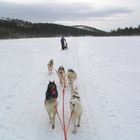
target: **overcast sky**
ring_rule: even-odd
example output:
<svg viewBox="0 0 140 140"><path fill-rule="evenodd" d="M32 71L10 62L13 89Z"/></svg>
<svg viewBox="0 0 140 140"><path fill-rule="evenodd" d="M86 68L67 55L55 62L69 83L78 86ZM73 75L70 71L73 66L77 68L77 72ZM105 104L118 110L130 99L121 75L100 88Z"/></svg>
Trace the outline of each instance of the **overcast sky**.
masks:
<svg viewBox="0 0 140 140"><path fill-rule="evenodd" d="M57 23L67 25L71 25L80 24L87 25L100 29L104 30L109 31L112 29L117 29L118 27L123 28L127 26L128 27L132 26L133 27L137 27L140 23L140 0L0 0L0 17L4 17L17 18L33 22L46 22Z"/></svg>

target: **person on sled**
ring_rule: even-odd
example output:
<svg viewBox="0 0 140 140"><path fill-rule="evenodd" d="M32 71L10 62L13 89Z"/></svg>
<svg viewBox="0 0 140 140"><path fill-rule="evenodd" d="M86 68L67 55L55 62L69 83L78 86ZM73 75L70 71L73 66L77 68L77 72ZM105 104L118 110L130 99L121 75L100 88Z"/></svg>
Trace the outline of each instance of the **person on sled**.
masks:
<svg viewBox="0 0 140 140"><path fill-rule="evenodd" d="M67 44L66 40L62 35L61 41L60 39L61 43L62 50L67 49Z"/></svg>

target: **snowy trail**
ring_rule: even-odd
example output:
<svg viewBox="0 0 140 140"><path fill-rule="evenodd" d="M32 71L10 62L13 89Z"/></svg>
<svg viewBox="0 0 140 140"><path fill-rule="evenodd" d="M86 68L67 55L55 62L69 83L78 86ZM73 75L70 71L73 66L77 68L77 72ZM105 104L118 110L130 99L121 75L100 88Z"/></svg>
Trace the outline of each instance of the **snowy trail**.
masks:
<svg viewBox="0 0 140 140"><path fill-rule="evenodd" d="M59 38L26 39L12 40L4 40L0 42L0 139L5 140L42 140L51 139L64 140L63 133L61 126L57 117L56 118L56 127L53 131L50 126L48 117L44 107L44 103L45 93L49 80L55 80L58 88L59 95L58 99L59 105L58 110L62 119L62 87L59 82L55 69L53 75L48 76L47 64L50 59L54 59L54 65L56 70L62 64L66 70L70 68L74 69L78 75L77 84L81 99L84 111L81 122L81 126L78 130L77 135L71 134L72 126L70 125L68 136L68 140L93 140L91 139L98 140L139 140L140 136L139 132L140 126L140 102L139 93L140 89L139 85L140 81L140 66L139 68L140 58L139 56L140 50L138 45L140 41L138 37L132 38L89 38L91 37L75 38L67 38L69 48L66 52L60 49ZM70 86L67 86L65 96L65 115L66 123L67 125L70 113L69 107L70 91Z"/></svg>
<svg viewBox="0 0 140 140"><path fill-rule="evenodd" d="M113 139L111 138L117 139L116 136L116 134L112 131L112 127L105 113L103 108L98 99L97 96L99 94L97 89L101 88L98 80L96 77L96 72L95 74L93 69L92 72L89 66L91 65L88 61L88 60L84 55L81 50L79 46L79 54L77 58L80 60L82 59L84 61L80 61L79 62L80 67L79 68L79 73L80 79L79 77L80 83L80 92L83 94L82 99L84 99L85 113L88 114L89 118L87 119L88 118L84 118L89 121L87 125L87 126L91 131L92 136L91 139L95 138L99 140L106 139ZM92 101L94 102L91 102Z"/></svg>
<svg viewBox="0 0 140 140"><path fill-rule="evenodd" d="M86 55L86 53L89 54L88 49L91 50L89 46L88 46L82 42L83 43L79 50L80 54L80 56L83 61L80 61L82 67L86 61L86 66L84 67L83 68L83 74L86 78L84 78L84 80L84 84L88 83L89 87L87 88L85 87L86 91L90 93L91 87L95 89L94 90L92 89L93 92L91 97L89 93L88 96L90 96L89 101L90 102L91 100L95 102L90 104L89 107L93 106L93 110L92 112L94 117L93 118L95 117L95 123L94 123L97 127L98 131L98 135L100 139L112 139L110 138L117 139L128 139L132 140L135 134L138 135L138 129L134 129L132 122L138 127L138 123L134 121L135 120L131 117L140 114L133 111L134 107L131 107L131 105L138 106L140 100L138 99L137 99L139 92L139 87L133 83L118 76L114 71L110 71L104 64L108 64L109 59L106 59L102 53L103 50L98 51L92 54L91 58L89 59L90 55ZM129 59L134 56L130 56L126 58ZM86 50L82 46L86 45ZM134 113L133 116L130 112ZM91 64L92 66L92 72L91 69ZM135 59L133 57L134 61L135 63ZM88 61L91 59L93 61ZM99 121L101 123L98 123L98 119ZM124 135L124 131L125 133L127 135ZM128 60L125 61L128 63ZM85 81L88 78L87 82ZM121 65L121 61L119 61L120 63ZM94 107L95 104L96 107ZM135 110L138 111L138 109ZM101 53L100 55L98 54ZM103 118L101 117L104 116Z"/></svg>

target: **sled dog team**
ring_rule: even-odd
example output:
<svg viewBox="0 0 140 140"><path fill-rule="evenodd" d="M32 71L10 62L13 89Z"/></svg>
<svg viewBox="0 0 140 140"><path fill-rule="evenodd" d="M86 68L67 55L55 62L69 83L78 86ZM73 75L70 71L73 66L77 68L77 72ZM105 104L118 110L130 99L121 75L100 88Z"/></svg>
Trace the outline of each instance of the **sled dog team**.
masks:
<svg viewBox="0 0 140 140"><path fill-rule="evenodd" d="M67 74L63 66L60 66L56 72L58 76L61 85L62 85L66 87L66 79L68 80L68 84L69 84L71 88L70 103L70 110L72 114L72 118L73 128L72 132L75 133L77 132L77 127L80 127L80 122L83 110L82 107L80 99L80 96L77 87L77 85L73 83L76 81L77 77L77 76L76 72L72 69L68 69ZM49 81L49 82L46 93L44 105L49 117L51 125L52 125L52 129L56 128L55 127L55 119L57 111L58 102L57 100L58 94L57 87L54 81L53 82ZM50 76L53 72L53 69L54 63L52 59L51 59L48 64L48 70Z"/></svg>

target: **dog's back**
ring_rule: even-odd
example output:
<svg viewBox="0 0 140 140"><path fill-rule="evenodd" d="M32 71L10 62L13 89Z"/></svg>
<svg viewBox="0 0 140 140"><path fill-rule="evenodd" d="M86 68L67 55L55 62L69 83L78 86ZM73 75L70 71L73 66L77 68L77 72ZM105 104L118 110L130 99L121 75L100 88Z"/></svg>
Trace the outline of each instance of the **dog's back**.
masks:
<svg viewBox="0 0 140 140"><path fill-rule="evenodd" d="M70 110L75 114L73 115L77 118L81 116L83 111L82 106L80 101L77 97L73 99L71 99L70 104Z"/></svg>
<svg viewBox="0 0 140 140"><path fill-rule="evenodd" d="M47 65L48 67L49 74L51 74L53 70L53 63L54 65L53 60L52 58Z"/></svg>
<svg viewBox="0 0 140 140"><path fill-rule="evenodd" d="M65 70L63 66L60 66L58 70L58 75L60 82L60 84L64 84L65 83L65 79L66 75Z"/></svg>
<svg viewBox="0 0 140 140"><path fill-rule="evenodd" d="M44 104L45 106L45 110L46 108L47 113L51 115L51 119L53 117L53 113L55 116L56 112L56 109L58 105L58 103L56 99L52 99L50 100L45 100Z"/></svg>
<svg viewBox="0 0 140 140"><path fill-rule="evenodd" d="M72 83L77 79L77 75L75 71L71 69L70 68L67 72L67 77L70 84L74 84Z"/></svg>
<svg viewBox="0 0 140 140"><path fill-rule="evenodd" d="M70 109L72 113L72 119L74 127L73 131L71 132L76 133L77 131L77 127L80 127L81 116L82 116L83 110L80 100L78 98L74 98L70 100Z"/></svg>
<svg viewBox="0 0 140 140"><path fill-rule="evenodd" d="M74 99L75 98L79 99L80 102L80 96L76 85L72 85L71 88L71 96L70 94L71 98L69 99Z"/></svg>

